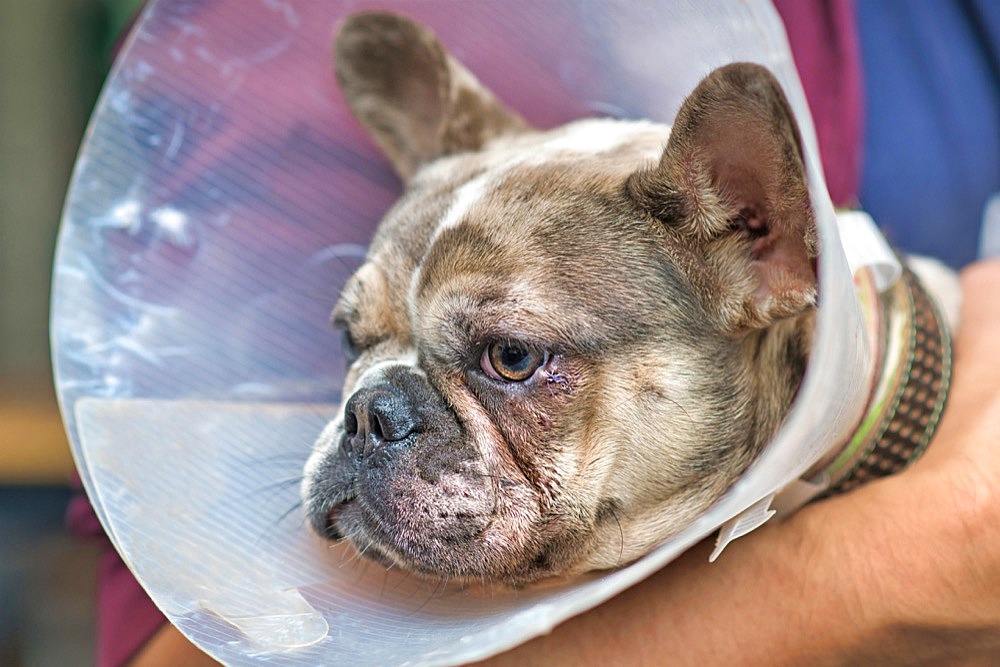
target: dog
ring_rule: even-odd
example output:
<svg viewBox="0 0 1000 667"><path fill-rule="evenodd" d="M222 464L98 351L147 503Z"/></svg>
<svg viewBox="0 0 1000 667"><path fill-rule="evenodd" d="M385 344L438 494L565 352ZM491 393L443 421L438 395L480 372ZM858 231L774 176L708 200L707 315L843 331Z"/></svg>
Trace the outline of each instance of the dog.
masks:
<svg viewBox="0 0 1000 667"><path fill-rule="evenodd" d="M611 568L633 561L691 522L727 490L778 430L799 388L808 360L816 318L818 245L798 126L777 79L762 66L738 62L710 72L684 101L673 124L588 118L546 132L531 127L478 82L427 29L392 13L363 13L347 18L336 37L336 74L347 103L405 183L404 193L378 226L365 263L348 282L332 315L350 357L342 409L321 433L306 464L302 495L313 531L331 541L346 539L369 558L431 577L505 582L517 586L550 577Z"/></svg>

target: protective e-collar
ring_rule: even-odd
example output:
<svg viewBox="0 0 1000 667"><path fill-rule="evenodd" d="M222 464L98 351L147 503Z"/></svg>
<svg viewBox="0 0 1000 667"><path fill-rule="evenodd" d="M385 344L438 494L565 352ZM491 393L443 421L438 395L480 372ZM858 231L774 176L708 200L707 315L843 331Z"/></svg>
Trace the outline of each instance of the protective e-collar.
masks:
<svg viewBox="0 0 1000 667"><path fill-rule="evenodd" d="M851 276L860 266L874 267L882 290L898 277L899 266L869 222L845 219L840 227L824 187L813 128L780 21L768 2L609 2L605 0L533 0L526 2L381 1L377 5L426 23L506 103L543 128L583 116L610 115L670 122L682 100L712 68L735 60L757 61L769 67L782 83L800 124L820 241L820 303L815 350L798 398L781 432L722 500L676 537L630 567L569 583L519 591L498 589L435 592L436 585L358 561L347 546L331 547L309 534L297 505L301 465L337 401L344 361L326 319L340 287L360 262L373 227L399 191L386 163L350 118L333 80L329 43L338 20L372 3L221 0L209 3L162 0L147 8L106 85L76 169L60 234L54 277L52 328L58 392L81 476L107 533L153 600L186 635L214 657L229 664L446 664L479 659L525 641L641 580L697 541L723 528L719 547L770 517L776 493L787 511L817 492L796 481L858 423L868 396L841 389L868 386L874 369Z"/></svg>

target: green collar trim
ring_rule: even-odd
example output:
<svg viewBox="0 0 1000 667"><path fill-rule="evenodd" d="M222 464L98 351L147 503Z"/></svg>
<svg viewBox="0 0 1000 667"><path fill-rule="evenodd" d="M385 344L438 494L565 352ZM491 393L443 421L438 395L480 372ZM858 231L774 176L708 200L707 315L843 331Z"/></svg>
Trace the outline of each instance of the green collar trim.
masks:
<svg viewBox="0 0 1000 667"><path fill-rule="evenodd" d="M824 497L848 491L869 481L902 470L924 452L936 430L947 399L951 379L952 351L950 334L946 323L933 300L913 273L904 266L902 278L879 298L869 282L862 278L858 283L858 291L872 338L878 346L876 366L881 369L867 411L855 434L840 453L819 474L830 482Z"/></svg>

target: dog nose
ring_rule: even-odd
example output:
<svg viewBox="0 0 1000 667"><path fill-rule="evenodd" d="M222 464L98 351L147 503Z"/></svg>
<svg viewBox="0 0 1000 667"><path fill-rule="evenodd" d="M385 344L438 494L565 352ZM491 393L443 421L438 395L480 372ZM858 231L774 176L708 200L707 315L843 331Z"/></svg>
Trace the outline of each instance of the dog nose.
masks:
<svg viewBox="0 0 1000 667"><path fill-rule="evenodd" d="M400 389L390 386L381 386L360 390L351 396L346 405L344 414L345 446L354 453L367 457L384 444L402 441L406 439L419 428L419 420L413 405L405 393Z"/></svg>

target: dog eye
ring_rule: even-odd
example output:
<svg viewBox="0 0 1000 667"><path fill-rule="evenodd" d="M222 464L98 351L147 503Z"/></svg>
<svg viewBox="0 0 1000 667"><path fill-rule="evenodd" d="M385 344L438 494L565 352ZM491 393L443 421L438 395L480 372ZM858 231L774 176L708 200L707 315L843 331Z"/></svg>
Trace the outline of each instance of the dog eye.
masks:
<svg viewBox="0 0 1000 667"><path fill-rule="evenodd" d="M512 382L522 382L530 378L547 360L547 353L531 346L517 341L494 341L487 346L481 357L481 367L486 374L494 379Z"/></svg>
<svg viewBox="0 0 1000 667"><path fill-rule="evenodd" d="M348 366L354 363L357 359L360 353L358 346L356 342L348 329L344 328L341 332L341 349L344 355L345 360Z"/></svg>

